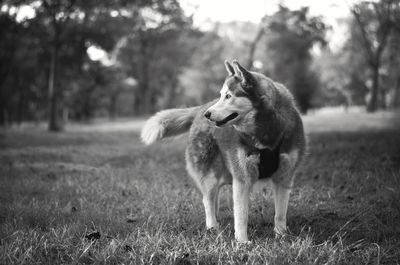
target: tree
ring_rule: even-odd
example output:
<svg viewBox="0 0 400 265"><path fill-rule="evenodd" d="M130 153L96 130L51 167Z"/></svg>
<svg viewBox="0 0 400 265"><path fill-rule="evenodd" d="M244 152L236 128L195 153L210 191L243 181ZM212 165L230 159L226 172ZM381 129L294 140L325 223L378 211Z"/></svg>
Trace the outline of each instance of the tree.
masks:
<svg viewBox="0 0 400 265"><path fill-rule="evenodd" d="M191 42L191 53L190 64L184 70L180 77L180 83L183 88L184 95L182 104L199 105L214 99L219 96L219 92L227 75L223 62L225 60L231 60L236 59L240 61L246 61L248 52L249 40L257 33L253 23L249 22L241 22L233 21L226 23L215 23L210 30L202 32L198 31L194 37L188 40Z"/></svg>
<svg viewBox="0 0 400 265"><path fill-rule="evenodd" d="M247 68L250 69L253 67L254 58L257 47L257 46L263 37L265 36L267 28L268 28L268 16L264 16L261 21L258 29L253 41L250 44L249 51L249 55L247 61Z"/></svg>
<svg viewBox="0 0 400 265"><path fill-rule="evenodd" d="M98 1L94 0L33 0L1 1L0 26L0 63L0 124L26 119L36 119L32 116L48 117L50 130L61 130L60 109L70 110L71 118L88 120L100 110L108 109L111 117L115 115L119 94L135 89L135 103L136 113L144 113L162 107L174 105L180 88L178 77L185 66L189 64L196 33L191 28L191 20L185 16L177 0L164 1L160 0L139 1L131 0ZM87 49L92 46L97 46L113 55L108 65L93 62L88 58ZM28 19L17 19L18 9L27 5L34 11L34 15ZM127 47L121 50L121 45L124 39ZM131 80L139 81L140 85L133 85ZM42 101L48 97L47 103ZM124 98L124 104L129 103Z"/></svg>
<svg viewBox="0 0 400 265"><path fill-rule="evenodd" d="M44 65L47 70L48 108L48 127L50 131L57 131L62 128L60 120L61 109L60 105L64 100L64 95L68 93L68 80L80 74L83 66L87 60L87 56L86 51L89 45L95 44L107 50L111 50L117 39L116 36L122 33L120 25L121 19L111 17L111 11L117 12L124 10L136 9L136 7L150 5L151 1L137 3L137 1L121 0L107 1L99 2L95 0L43 0L39 1L29 0L23 0L16 2L12 2L14 8L24 5L30 5L35 11L35 17L31 20L35 23L43 26L45 30L41 32L40 45L44 50L43 55L47 60Z"/></svg>
<svg viewBox="0 0 400 265"><path fill-rule="evenodd" d="M388 49L387 58L385 58L388 62L388 82L390 87L392 87L391 92L391 98L390 96L387 103L389 107L396 108L400 107L400 53L398 52L400 49L400 29L396 28L391 37L389 41ZM400 15L399 17L399 23L400 21Z"/></svg>
<svg viewBox="0 0 400 265"><path fill-rule="evenodd" d="M36 119L40 113L44 97L43 84L42 80L44 76L42 67L37 67L43 65L42 57L43 51L47 49L41 45L41 37L46 30L41 24L27 18L17 20L18 7L12 6L13 1L4 1L0 13L0 48L0 125L4 125L15 122L20 122L25 118Z"/></svg>
<svg viewBox="0 0 400 265"><path fill-rule="evenodd" d="M58 99L60 91L57 90L57 86L55 83L57 80L57 72L59 51L61 43L61 35L66 25L70 19L75 7L75 0L42 0L43 13L49 20L49 33L50 39L49 39L51 50L51 57L49 66L48 83L49 114L48 127L49 131L58 131L62 128L58 117Z"/></svg>
<svg viewBox="0 0 400 265"><path fill-rule="evenodd" d="M323 46L326 44L325 35L327 28L321 17L310 17L308 8L303 8L292 11L281 5L279 10L274 14L263 19L264 31L266 45L266 49L263 61L266 66L265 72L274 79L284 83L292 92L297 100L300 110L305 114L312 105L312 98L319 86L319 79L316 73L311 69L312 59L311 50L317 43Z"/></svg>
<svg viewBox="0 0 400 265"><path fill-rule="evenodd" d="M387 45L390 34L394 25L395 25L399 8L400 8L398 0L381 0L377 2L366 1L356 4L350 8L351 12L354 16L355 22L359 28L359 32L361 36L363 50L366 57L368 59L367 62L372 74L372 81L370 99L367 105L367 110L372 112L377 110L379 104L378 100L380 87L379 81L380 77L379 73L382 62L382 56ZM381 96L381 105L384 106L384 98Z"/></svg>
<svg viewBox="0 0 400 265"><path fill-rule="evenodd" d="M184 16L183 11L176 0L166 1L158 0L153 2L151 9L140 9L132 19L131 24L136 25L131 30L126 38L125 45L122 47L118 58L125 69L127 75L136 79L138 83L134 92L134 111L136 115L152 112L158 108L171 106L175 97L179 81L178 77L184 67L188 64L191 55L187 39L192 35L191 24L191 20Z"/></svg>
<svg viewBox="0 0 400 265"><path fill-rule="evenodd" d="M359 103L357 100L361 98L363 99L365 95L365 86L355 86L353 82L354 77L358 77L359 75L354 76L354 72L361 70L358 64L360 61L354 60L352 51L344 47L338 51L332 51L329 49L324 49L319 56L314 56L313 69L319 74L321 90L320 88L314 99L314 103L317 107L341 105L349 106L355 103Z"/></svg>
<svg viewBox="0 0 400 265"><path fill-rule="evenodd" d="M6 85L6 82L11 72L12 68L10 67L12 62L15 60L15 56L17 49L17 45L18 35L20 28L18 24L15 20L15 15L10 14L6 8L2 8L0 12L0 75L0 125L5 125L8 121L8 117L9 115L7 105L7 100L10 96L11 93Z"/></svg>
<svg viewBox="0 0 400 265"><path fill-rule="evenodd" d="M226 48L223 39L214 31L209 32L205 32L193 39L194 46L192 55L190 59L190 65L185 69L180 77L180 82L184 89L186 100L190 105L199 105L216 98L226 75L226 71L222 62L229 56L225 56Z"/></svg>

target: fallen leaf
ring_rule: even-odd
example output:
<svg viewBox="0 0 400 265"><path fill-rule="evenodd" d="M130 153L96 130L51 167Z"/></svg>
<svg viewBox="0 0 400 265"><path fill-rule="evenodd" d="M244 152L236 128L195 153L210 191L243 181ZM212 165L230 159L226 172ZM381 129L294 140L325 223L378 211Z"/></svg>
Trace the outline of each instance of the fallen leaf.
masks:
<svg viewBox="0 0 400 265"><path fill-rule="evenodd" d="M86 235L85 236L86 239L93 241L100 239L101 236L100 232L96 231L91 233L90 233Z"/></svg>
<svg viewBox="0 0 400 265"><path fill-rule="evenodd" d="M129 223L133 223L138 221L138 217L135 215L129 215L128 217L127 215L126 221Z"/></svg>

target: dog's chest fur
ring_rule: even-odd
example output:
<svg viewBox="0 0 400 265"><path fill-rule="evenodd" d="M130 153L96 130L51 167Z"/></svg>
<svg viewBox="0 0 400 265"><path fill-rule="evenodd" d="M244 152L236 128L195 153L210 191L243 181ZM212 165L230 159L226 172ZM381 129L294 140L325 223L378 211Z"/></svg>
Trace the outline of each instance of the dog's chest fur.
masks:
<svg viewBox="0 0 400 265"><path fill-rule="evenodd" d="M249 147L248 155L259 155L259 161L258 168L259 174L258 179L264 179L269 178L275 173L279 166L280 143L273 149L268 148L264 146L258 141L252 137L246 135L242 135L241 138L242 144L243 144Z"/></svg>
<svg viewBox="0 0 400 265"><path fill-rule="evenodd" d="M245 134L238 132L231 127L229 130L229 128L217 129L213 136L217 138L220 148L224 149L228 146L235 146L238 148L244 149L246 157L257 156L258 158L258 165L256 165L258 169L258 179L263 179L270 178L277 170L279 166L279 158L281 145L281 141L276 141L278 142L273 149L269 148L264 145L255 137ZM235 149L231 150L232 153L236 153ZM229 147L226 149L230 149Z"/></svg>

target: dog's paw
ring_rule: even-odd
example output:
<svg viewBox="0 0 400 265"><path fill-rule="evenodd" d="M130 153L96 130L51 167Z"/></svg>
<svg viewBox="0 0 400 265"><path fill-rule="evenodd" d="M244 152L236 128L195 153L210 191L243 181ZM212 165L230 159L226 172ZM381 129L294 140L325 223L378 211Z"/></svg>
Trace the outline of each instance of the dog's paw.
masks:
<svg viewBox="0 0 400 265"><path fill-rule="evenodd" d="M236 239L238 245L244 246L248 246L252 244L253 243L249 240L238 240Z"/></svg>
<svg viewBox="0 0 400 265"><path fill-rule="evenodd" d="M251 242L248 238L247 235L245 236L242 235L242 236L235 235L235 239L238 244L251 244Z"/></svg>
<svg viewBox="0 0 400 265"><path fill-rule="evenodd" d="M274 229L275 239L278 239L276 240L291 238L292 236L292 234L288 228L283 229L281 228L275 227Z"/></svg>
<svg viewBox="0 0 400 265"><path fill-rule="evenodd" d="M219 230L218 225L217 227L213 227L209 228L206 229L206 234L209 235L218 235L220 231Z"/></svg>
<svg viewBox="0 0 400 265"><path fill-rule="evenodd" d="M218 227L214 227L210 228L207 228L203 235L204 237L214 239L218 238L221 232Z"/></svg>
<svg viewBox="0 0 400 265"><path fill-rule="evenodd" d="M202 232L201 238L207 238L211 240L216 240L221 237L222 232L218 227L214 227L212 228L207 228L203 234Z"/></svg>

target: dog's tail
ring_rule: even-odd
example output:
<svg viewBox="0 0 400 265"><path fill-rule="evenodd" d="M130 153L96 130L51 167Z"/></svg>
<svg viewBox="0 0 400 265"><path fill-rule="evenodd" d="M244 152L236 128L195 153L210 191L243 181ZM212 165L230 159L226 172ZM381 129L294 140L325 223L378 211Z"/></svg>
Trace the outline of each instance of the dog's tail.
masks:
<svg viewBox="0 0 400 265"><path fill-rule="evenodd" d="M148 145L154 143L154 142L163 138L180 134L184 133L189 130L189 129L192 124L195 117L201 106L188 108L178 109L170 109L158 112L153 116L147 120L141 132L141 138L144 143Z"/></svg>

